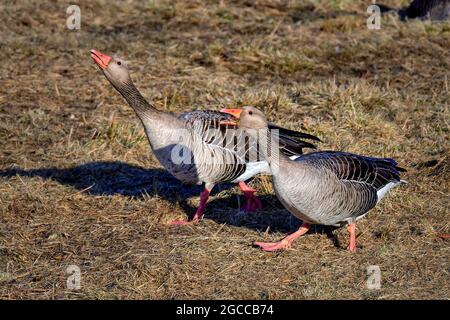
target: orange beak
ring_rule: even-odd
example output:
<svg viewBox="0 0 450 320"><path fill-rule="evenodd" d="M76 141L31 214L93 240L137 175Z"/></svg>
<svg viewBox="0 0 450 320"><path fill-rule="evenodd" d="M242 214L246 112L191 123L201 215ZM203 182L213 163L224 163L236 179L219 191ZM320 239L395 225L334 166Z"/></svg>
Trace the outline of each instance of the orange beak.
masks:
<svg viewBox="0 0 450 320"><path fill-rule="evenodd" d="M242 109L221 109L220 112L227 113L233 115L237 120L238 118L239 120ZM220 124L225 125L231 125L236 126L238 125L237 121L229 120L223 120L225 121L220 121Z"/></svg>
<svg viewBox="0 0 450 320"><path fill-rule="evenodd" d="M226 113L230 114L239 119L240 117L240 115L242 111L242 109L221 109L220 112Z"/></svg>
<svg viewBox="0 0 450 320"><path fill-rule="evenodd" d="M109 63L112 58L112 57L105 55L93 49L91 51L90 49L91 56L92 58L98 66L102 69L103 69L107 68Z"/></svg>

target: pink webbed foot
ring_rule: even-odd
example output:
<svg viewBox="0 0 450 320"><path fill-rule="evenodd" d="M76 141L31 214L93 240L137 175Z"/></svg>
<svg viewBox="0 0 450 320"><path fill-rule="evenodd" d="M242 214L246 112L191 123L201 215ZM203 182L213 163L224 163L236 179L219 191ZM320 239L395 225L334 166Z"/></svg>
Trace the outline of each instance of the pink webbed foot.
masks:
<svg viewBox="0 0 450 320"><path fill-rule="evenodd" d="M211 190L205 189L200 195L200 205L192 219L188 220L175 220L168 223L169 225L174 226L182 226L196 223L197 222L202 218L205 210L207 201L209 197L210 191Z"/></svg>
<svg viewBox="0 0 450 320"><path fill-rule="evenodd" d="M262 249L261 250L268 252L280 250L288 249L291 245L292 242L286 241L284 238L282 241L270 243L271 242L254 242L254 245L258 246Z"/></svg>
<svg viewBox="0 0 450 320"><path fill-rule="evenodd" d="M182 226L186 225L193 224L199 221L203 216L204 207L200 206L195 214L192 219L188 220L174 220L168 223L169 225L174 226Z"/></svg>
<svg viewBox="0 0 450 320"><path fill-rule="evenodd" d="M256 190L246 185L245 182L239 182L240 189L242 190L246 199L246 201L242 209L245 212L253 212L262 209L262 205L261 201L255 194Z"/></svg>
<svg viewBox="0 0 450 320"><path fill-rule="evenodd" d="M284 250L290 248L294 240L303 235L307 233L310 227L310 223L303 223L299 229L295 232L287 236L283 239L281 241L272 243L260 242L255 242L254 245L258 246L264 251L270 252L273 251L280 250Z"/></svg>

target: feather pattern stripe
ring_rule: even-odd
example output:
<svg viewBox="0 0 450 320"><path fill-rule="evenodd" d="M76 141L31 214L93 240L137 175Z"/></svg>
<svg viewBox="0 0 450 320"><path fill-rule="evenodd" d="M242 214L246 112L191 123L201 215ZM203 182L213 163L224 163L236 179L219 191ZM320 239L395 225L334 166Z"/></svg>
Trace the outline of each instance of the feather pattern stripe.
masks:
<svg viewBox="0 0 450 320"><path fill-rule="evenodd" d="M206 175L213 177L215 181L238 181L240 176L246 172L246 166L249 162L256 163L261 163L260 168L267 168L263 164L263 159L258 150L254 149L259 147L252 145L244 131L234 126L222 125L220 121L231 120L237 120L234 116L230 114L218 111L206 110L198 110L179 114L178 119L184 122L187 128L197 135L200 139L202 143L194 143L192 147L196 154L206 154L205 158L210 154L214 154L216 161L208 164L203 164L204 160L198 162L197 170L201 169L206 171ZM315 148L315 145L301 140L303 138L311 139L316 141L320 141L317 137L304 133L282 128L272 124L269 130L272 129L279 134L280 151L289 156L302 154L303 148ZM223 163L224 157L227 158L227 162Z"/></svg>
<svg viewBox="0 0 450 320"><path fill-rule="evenodd" d="M356 221L372 209L388 190L397 184L401 183L399 172L405 170L398 167L394 159L368 157L349 153L334 151L323 151L310 153L299 157L292 161L287 158L282 158L279 167L279 174L274 174L274 183L277 194L284 205L297 216L304 221L328 225L340 225ZM276 164L271 163L272 167Z"/></svg>

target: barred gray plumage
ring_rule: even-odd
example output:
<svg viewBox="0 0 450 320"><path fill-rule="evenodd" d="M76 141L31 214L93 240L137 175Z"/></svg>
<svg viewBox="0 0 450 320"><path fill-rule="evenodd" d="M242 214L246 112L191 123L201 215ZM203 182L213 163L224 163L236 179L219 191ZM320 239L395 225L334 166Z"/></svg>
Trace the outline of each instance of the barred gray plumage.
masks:
<svg viewBox="0 0 450 320"><path fill-rule="evenodd" d="M205 184L205 190L202 194L200 206L195 215L194 220L202 216L205 203L214 185L221 182L238 182L248 200L259 202L254 195L254 190L245 185L243 181L259 173L269 173L268 163L258 156L258 152L252 159L252 148L245 149L246 143L243 131L220 123L235 118L229 114L217 111L205 110L200 110L178 114L167 113L158 110L141 95L131 80L126 62L116 57L112 58L91 49L91 56L102 70L106 77L125 99L134 110L143 124L150 146L159 162L174 176L184 183L197 184ZM300 155L304 147L314 148L314 145L302 140L304 138L320 141L319 139L311 135L282 128L271 124L269 130L273 130L280 138L280 149L288 155ZM238 149L244 147L243 151Z"/></svg>
<svg viewBox="0 0 450 320"><path fill-rule="evenodd" d="M285 158L281 161L278 173L273 177L275 190L279 193L280 200L289 203L295 207L293 214L306 222L318 224L339 226L354 222L364 215L377 204L385 194L385 188L389 189L395 185L401 183L399 171L403 171L394 160L386 158L374 158L349 153L332 151L321 151L300 156L294 161ZM294 181L297 187L292 188Z"/></svg>
<svg viewBox="0 0 450 320"><path fill-rule="evenodd" d="M351 238L349 247L352 252L356 251L355 228L355 222L375 206L392 187L404 182L400 178L400 172L405 170L399 167L393 159L368 157L344 152L332 151L322 151L301 155L294 160L292 160L281 152L275 157L262 148L264 158L268 161L272 174L274 189L278 198L291 213L303 221L302 227L296 232L276 243L268 243L256 242L264 251L271 251L288 248L296 238L306 233L309 228L310 224L340 226L348 224ZM256 137L271 138L268 132L267 122L263 113L254 107L244 107L241 116L239 125L242 129Z"/></svg>

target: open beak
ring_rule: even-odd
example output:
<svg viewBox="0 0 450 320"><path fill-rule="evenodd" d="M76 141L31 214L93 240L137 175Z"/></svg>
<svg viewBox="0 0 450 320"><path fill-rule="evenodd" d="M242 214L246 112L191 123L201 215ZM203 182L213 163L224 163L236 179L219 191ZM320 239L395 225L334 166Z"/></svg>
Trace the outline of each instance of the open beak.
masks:
<svg viewBox="0 0 450 320"><path fill-rule="evenodd" d="M242 109L221 109L220 112L221 112L233 115L236 119L236 120L240 118L240 115L242 111ZM223 120L225 121L220 121L220 124L225 125L231 125L236 126L238 125L237 121L231 120Z"/></svg>
<svg viewBox="0 0 450 320"><path fill-rule="evenodd" d="M112 58L112 57L105 55L93 49L91 51L90 49L91 56L92 58L98 66L102 69L103 69L107 68L109 63Z"/></svg>

